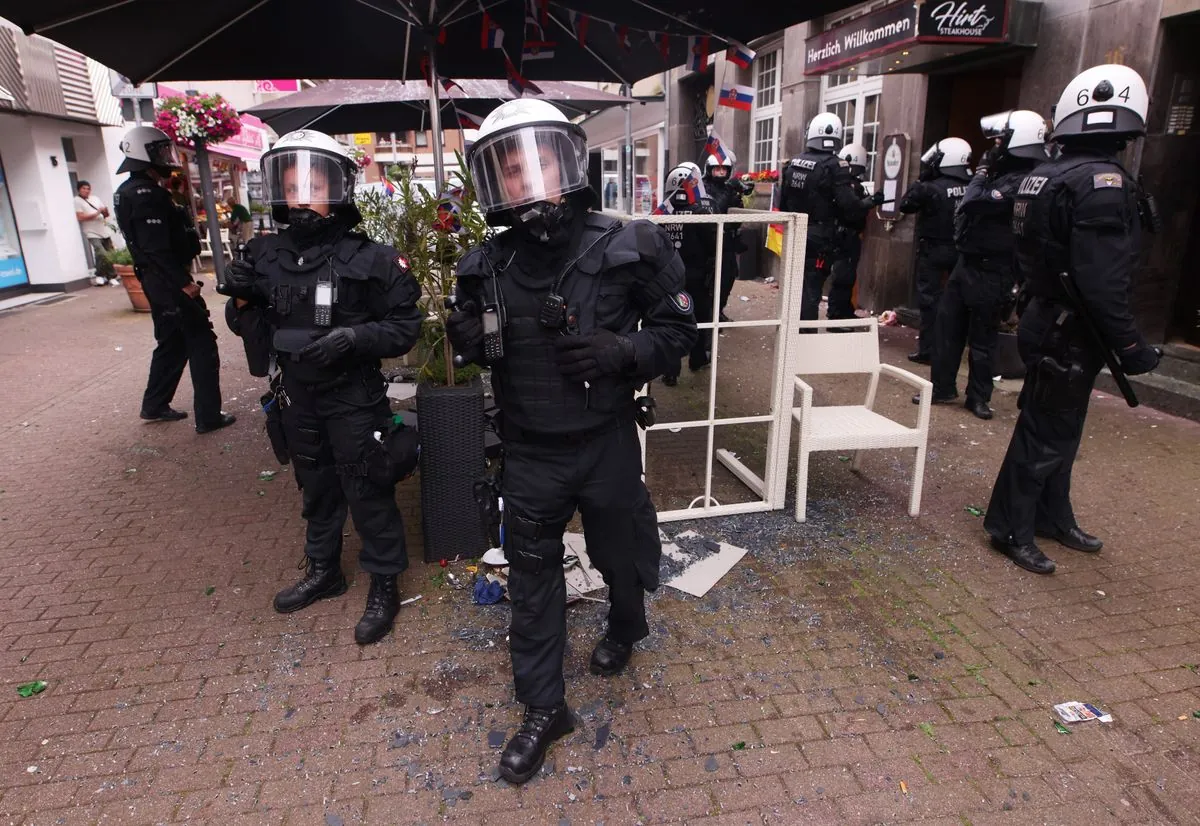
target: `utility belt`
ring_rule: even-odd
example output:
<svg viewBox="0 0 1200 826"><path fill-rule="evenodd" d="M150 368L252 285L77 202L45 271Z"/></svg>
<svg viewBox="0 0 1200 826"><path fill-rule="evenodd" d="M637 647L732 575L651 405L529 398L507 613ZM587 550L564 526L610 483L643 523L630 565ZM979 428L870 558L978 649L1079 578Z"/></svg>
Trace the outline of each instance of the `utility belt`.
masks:
<svg viewBox="0 0 1200 826"><path fill-rule="evenodd" d="M592 428L572 433L546 433L528 430L503 420L499 423L502 440L533 445L551 447L569 447L586 443L606 434L617 431L636 420L635 409L631 407L617 412L612 418Z"/></svg>

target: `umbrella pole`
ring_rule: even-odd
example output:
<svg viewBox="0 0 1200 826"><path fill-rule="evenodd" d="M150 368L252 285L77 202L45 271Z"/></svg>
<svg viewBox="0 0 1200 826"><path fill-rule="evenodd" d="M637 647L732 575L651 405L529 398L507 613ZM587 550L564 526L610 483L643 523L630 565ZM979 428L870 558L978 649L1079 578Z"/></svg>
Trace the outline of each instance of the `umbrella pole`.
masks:
<svg viewBox="0 0 1200 826"><path fill-rule="evenodd" d="M432 132L431 146L433 154L435 184L437 192L441 194L445 183L443 165L443 144L441 127L440 104L437 90L438 78L436 63L435 49L431 48L428 53L429 59L430 117L430 124Z"/></svg>
<svg viewBox="0 0 1200 826"><path fill-rule="evenodd" d="M224 282L224 259L220 236L220 232L213 188L209 154L205 141L195 140L195 155L201 182L203 202L205 207L207 231L209 238L214 270L217 284L223 286Z"/></svg>
<svg viewBox="0 0 1200 826"><path fill-rule="evenodd" d="M624 207L626 214L633 214L634 191L636 178L634 170L635 162L635 155L632 138L632 113L630 104L625 104L625 149L624 154L626 159L625 168L625 202ZM631 84L623 84L622 95L631 96Z"/></svg>

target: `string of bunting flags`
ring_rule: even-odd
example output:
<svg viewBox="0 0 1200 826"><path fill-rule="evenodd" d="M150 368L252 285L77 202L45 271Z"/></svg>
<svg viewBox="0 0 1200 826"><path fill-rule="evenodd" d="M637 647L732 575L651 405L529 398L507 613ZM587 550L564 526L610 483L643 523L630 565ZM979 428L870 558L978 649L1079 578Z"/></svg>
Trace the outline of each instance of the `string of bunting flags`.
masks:
<svg viewBox="0 0 1200 826"><path fill-rule="evenodd" d="M487 12L483 0L478 0L482 16L480 44L483 50L497 49L504 52L505 66L510 88L515 96L521 96L528 91L540 94L540 89L523 75L522 71L525 61L553 59L558 42L547 35L549 20L548 0L526 0L525 28L519 64L514 63L505 47L505 32ZM610 27L619 46L625 50L631 50L630 36L634 29L627 25L615 23L580 12L567 10L568 22L579 44L587 47L593 21ZM704 70L712 52L711 37L707 35L688 36L688 67L694 71ZM749 69L756 57L756 51L736 41L729 41L725 55L734 64L744 69ZM648 30L643 32L658 50L665 61L669 59L670 47L675 34ZM741 96L732 95L728 104L741 108Z"/></svg>

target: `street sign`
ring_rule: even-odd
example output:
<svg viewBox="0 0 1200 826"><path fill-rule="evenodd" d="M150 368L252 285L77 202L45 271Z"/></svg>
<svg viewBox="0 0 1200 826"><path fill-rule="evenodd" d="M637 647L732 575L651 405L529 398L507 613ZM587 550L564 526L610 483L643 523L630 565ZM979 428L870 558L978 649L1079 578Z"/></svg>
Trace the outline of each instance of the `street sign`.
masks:
<svg viewBox="0 0 1200 826"><path fill-rule="evenodd" d="M143 99L152 99L158 97L157 83L147 83L139 85L135 85L126 77L110 69L110 87L113 95L118 98Z"/></svg>

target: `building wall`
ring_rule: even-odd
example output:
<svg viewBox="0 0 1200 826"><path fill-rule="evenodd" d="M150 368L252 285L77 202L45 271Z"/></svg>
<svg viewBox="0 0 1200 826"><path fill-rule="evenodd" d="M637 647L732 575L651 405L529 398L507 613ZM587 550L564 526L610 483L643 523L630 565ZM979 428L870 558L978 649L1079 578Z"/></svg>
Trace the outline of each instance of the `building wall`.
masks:
<svg viewBox="0 0 1200 826"><path fill-rule="evenodd" d="M0 154L3 158L30 285L36 289L59 289L84 284L89 274L83 242L73 203L74 194L63 152L62 137L67 136L74 138L78 159L78 176L96 183L97 193L111 207L111 188L105 166L105 153L99 127L72 123L49 118L0 115ZM51 161L51 155L58 160L57 167Z"/></svg>

